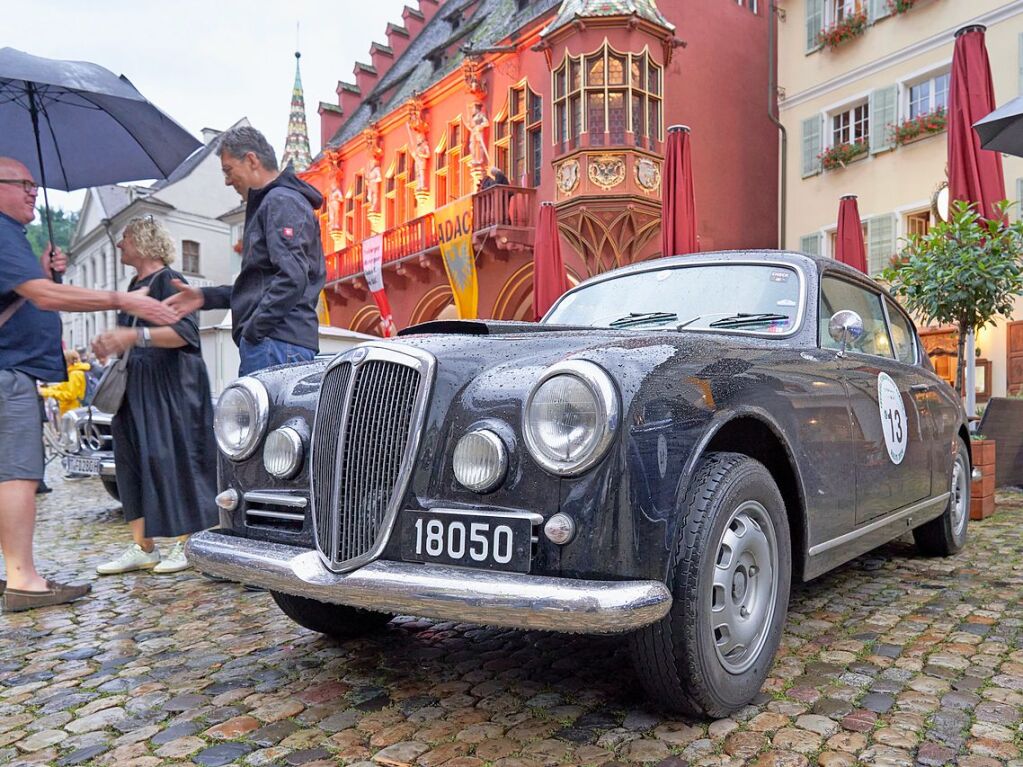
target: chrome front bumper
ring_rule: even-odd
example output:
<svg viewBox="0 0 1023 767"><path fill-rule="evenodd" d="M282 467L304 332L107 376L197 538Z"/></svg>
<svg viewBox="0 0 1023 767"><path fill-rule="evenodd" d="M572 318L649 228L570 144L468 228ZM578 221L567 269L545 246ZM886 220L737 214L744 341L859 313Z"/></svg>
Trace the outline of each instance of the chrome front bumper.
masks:
<svg viewBox="0 0 1023 767"><path fill-rule="evenodd" d="M594 634L630 631L658 621L669 611L673 599L668 589L659 581L601 581L573 579L379 560L344 575L327 570L316 551L206 531L192 535L186 546L187 559L202 572L247 584L321 601L384 612L505 627Z"/></svg>

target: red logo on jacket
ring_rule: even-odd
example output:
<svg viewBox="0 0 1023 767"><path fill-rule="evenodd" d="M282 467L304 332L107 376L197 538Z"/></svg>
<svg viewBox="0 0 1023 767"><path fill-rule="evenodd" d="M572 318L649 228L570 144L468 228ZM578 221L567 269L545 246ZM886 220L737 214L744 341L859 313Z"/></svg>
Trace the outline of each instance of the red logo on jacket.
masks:
<svg viewBox="0 0 1023 767"><path fill-rule="evenodd" d="M289 239L293 237L293 229L290 227L284 227L282 230L282 236Z"/></svg>

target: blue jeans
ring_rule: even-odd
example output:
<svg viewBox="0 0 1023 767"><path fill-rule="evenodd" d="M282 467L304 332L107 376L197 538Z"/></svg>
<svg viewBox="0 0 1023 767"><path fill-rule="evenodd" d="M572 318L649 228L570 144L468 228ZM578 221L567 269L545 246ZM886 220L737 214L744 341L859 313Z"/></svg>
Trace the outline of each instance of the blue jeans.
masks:
<svg viewBox="0 0 1023 767"><path fill-rule="evenodd" d="M243 338L239 342L240 365L239 370L239 376L244 376L257 371L277 365L290 364L312 360L316 352L308 348L270 338L265 338L256 343L252 343Z"/></svg>

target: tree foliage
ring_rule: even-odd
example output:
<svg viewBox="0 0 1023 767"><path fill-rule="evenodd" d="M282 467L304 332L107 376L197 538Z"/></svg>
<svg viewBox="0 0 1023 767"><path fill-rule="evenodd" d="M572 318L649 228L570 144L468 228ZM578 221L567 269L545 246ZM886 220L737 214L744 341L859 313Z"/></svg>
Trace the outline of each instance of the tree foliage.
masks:
<svg viewBox="0 0 1023 767"><path fill-rule="evenodd" d="M1011 204L1006 201L997 204L999 215L989 220L982 218L973 205L957 200L952 206L948 221L938 223L925 235L913 235L889 268L882 275L907 308L932 323L955 325L960 333L956 388L963 392L964 350L966 332L976 331L1000 318L1011 318L1015 297L1023 292L1023 222L1007 223L1006 211Z"/></svg>
<svg viewBox="0 0 1023 767"><path fill-rule="evenodd" d="M68 248L80 214L76 211L68 212L59 208L51 208L51 218L53 229L53 236L57 245L66 252ZM26 226L28 240L37 257L41 254L50 238L46 223L44 206L40 205L37 209L39 214L40 220Z"/></svg>

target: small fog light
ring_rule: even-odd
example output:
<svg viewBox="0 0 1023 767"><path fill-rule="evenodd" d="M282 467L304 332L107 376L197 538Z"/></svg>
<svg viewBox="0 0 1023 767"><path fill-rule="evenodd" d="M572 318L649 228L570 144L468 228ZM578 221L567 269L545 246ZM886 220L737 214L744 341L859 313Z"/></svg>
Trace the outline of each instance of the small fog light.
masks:
<svg viewBox="0 0 1023 767"><path fill-rule="evenodd" d="M468 489L478 493L486 493L497 487L504 478L508 465L507 454L504 444L498 435L485 428L465 434L457 443L453 457L453 471L458 482Z"/></svg>
<svg viewBox="0 0 1023 767"><path fill-rule="evenodd" d="M549 518L544 527L544 533L554 544L563 545L569 543L574 537L576 530L576 526L573 520L568 514L558 512Z"/></svg>
<svg viewBox="0 0 1023 767"><path fill-rule="evenodd" d="M239 495L235 489L231 488L221 492L215 498L215 503L220 508L229 511L233 510L238 507Z"/></svg>
<svg viewBox="0 0 1023 767"><path fill-rule="evenodd" d="M293 476L301 466L303 451L302 437L294 429L287 427L282 427L270 433L265 442L263 454L264 468L273 476L283 479Z"/></svg>

